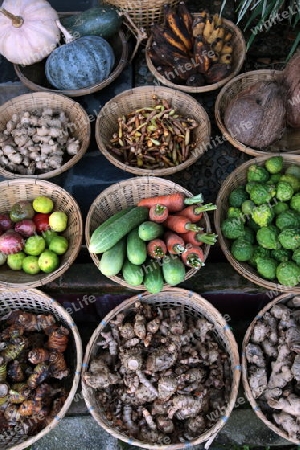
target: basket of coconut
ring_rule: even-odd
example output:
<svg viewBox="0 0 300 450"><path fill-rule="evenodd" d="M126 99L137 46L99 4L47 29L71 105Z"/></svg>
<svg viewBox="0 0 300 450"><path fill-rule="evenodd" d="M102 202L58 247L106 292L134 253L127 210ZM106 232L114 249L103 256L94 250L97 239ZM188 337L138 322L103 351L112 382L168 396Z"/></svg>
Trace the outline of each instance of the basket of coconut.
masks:
<svg viewBox="0 0 300 450"><path fill-rule="evenodd" d="M88 344L83 364L82 377L82 392L90 412L99 425L115 437L131 445L149 449L178 450L207 441L211 442L225 423L234 406L238 391L240 372L238 349L233 335L225 320L213 306L198 294L181 289L171 288L158 294L144 294L133 297L123 302L103 319L93 334Z"/></svg>
<svg viewBox="0 0 300 450"><path fill-rule="evenodd" d="M300 115L299 111L300 73L300 51L288 62L284 71L266 70L257 70L240 74L227 83L219 92L215 105L215 115L217 124L221 132L232 145L241 151L253 156L270 155L275 152L284 152L296 155L300 154Z"/></svg>
<svg viewBox="0 0 300 450"><path fill-rule="evenodd" d="M242 348L242 379L245 393L256 414L269 428L282 437L298 445L300 444L300 429L299 425L300 405L299 375L300 371L300 342L299 323L300 299L297 294L291 292L280 295L260 311L249 327L244 338Z"/></svg>

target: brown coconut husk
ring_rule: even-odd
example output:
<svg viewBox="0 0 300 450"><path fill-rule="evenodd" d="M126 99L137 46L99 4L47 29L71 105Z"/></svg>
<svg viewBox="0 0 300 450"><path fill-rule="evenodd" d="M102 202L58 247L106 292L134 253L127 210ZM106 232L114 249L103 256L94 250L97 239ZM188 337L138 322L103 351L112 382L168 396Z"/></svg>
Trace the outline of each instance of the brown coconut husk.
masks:
<svg viewBox="0 0 300 450"><path fill-rule="evenodd" d="M286 114L284 88L281 82L273 81L259 81L239 93L236 97L232 99L227 108L225 113L224 122L231 135L235 137L240 142L250 147L263 148L268 146L281 138L286 128Z"/></svg>
<svg viewBox="0 0 300 450"><path fill-rule="evenodd" d="M297 51L287 64L283 72L283 83L286 89L286 102L287 120L287 124L291 127L296 128L300 128L300 51Z"/></svg>

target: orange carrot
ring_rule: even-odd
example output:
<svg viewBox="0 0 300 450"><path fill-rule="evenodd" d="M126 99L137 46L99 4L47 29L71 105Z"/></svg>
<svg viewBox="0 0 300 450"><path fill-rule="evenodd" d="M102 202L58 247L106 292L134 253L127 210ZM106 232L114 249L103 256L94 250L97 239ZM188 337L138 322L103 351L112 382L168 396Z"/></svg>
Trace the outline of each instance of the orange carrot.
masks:
<svg viewBox="0 0 300 450"><path fill-rule="evenodd" d="M181 235L184 240L185 243L187 243L198 246L203 244L204 243L208 245L213 245L216 243L217 239L217 235L214 233L206 233L202 231L197 232L189 231L188 233L184 233Z"/></svg>
<svg viewBox="0 0 300 450"><path fill-rule="evenodd" d="M196 196L190 197L186 197L185 193L179 192L174 193L165 195L149 197L148 198L144 198L139 201L137 206L144 206L150 208L154 205L160 204L166 206L170 212L177 212L183 209L185 205L195 204L203 201L202 193Z"/></svg>
<svg viewBox="0 0 300 450"><path fill-rule="evenodd" d="M149 219L157 223L161 223L165 221L167 219L168 215L168 209L166 206L159 204L155 204L157 205L153 205L149 210Z"/></svg>
<svg viewBox="0 0 300 450"><path fill-rule="evenodd" d="M197 231L187 231L189 232L185 233L180 234L180 235L184 241L185 244L191 244L196 246L202 244L196 238Z"/></svg>
<svg viewBox="0 0 300 450"><path fill-rule="evenodd" d="M218 207L214 204L210 203L208 204L202 205L196 206L198 205L191 205L184 208L179 214L189 218L191 222L195 223L200 220L202 216L204 211L211 211L216 209Z"/></svg>
<svg viewBox="0 0 300 450"><path fill-rule="evenodd" d="M173 254L181 254L184 250L185 249L184 245L184 241L182 237L177 234L170 231L171 232L166 232L164 235L164 240L167 247L167 249L168 253Z"/></svg>
<svg viewBox="0 0 300 450"><path fill-rule="evenodd" d="M203 230L203 229L195 224L191 223L189 219L186 217L178 215L169 215L165 222L164 223L165 227L176 233L185 233L189 231L190 230L195 231L199 231Z"/></svg>
<svg viewBox="0 0 300 450"><path fill-rule="evenodd" d="M162 258L166 255L167 251L167 248L165 242L161 239L157 238L150 241L148 242L147 247L147 252L150 257L157 258Z"/></svg>
<svg viewBox="0 0 300 450"><path fill-rule="evenodd" d="M193 246L191 245L181 254L181 258L184 264L189 267L196 269L198 269L206 264L204 262L205 259L204 254L201 248L197 246Z"/></svg>

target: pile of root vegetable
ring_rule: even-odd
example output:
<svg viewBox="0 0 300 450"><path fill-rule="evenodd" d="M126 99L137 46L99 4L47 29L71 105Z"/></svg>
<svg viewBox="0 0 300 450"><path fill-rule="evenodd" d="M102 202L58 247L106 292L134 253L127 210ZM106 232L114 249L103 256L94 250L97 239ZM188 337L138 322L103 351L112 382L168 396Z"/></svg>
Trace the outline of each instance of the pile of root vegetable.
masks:
<svg viewBox="0 0 300 450"><path fill-rule="evenodd" d="M247 367L246 375L252 395L266 418L276 426L291 439L300 442L300 297L291 295L287 300L276 304L263 314L254 325L249 341L245 347L245 355Z"/></svg>
<svg viewBox="0 0 300 450"><path fill-rule="evenodd" d="M0 335L0 425L2 438L19 435L25 437L34 435L51 423L54 418L60 411L65 402L68 393L61 380L69 375L69 370L66 363L64 353L67 347L69 339L69 330L56 321L55 317L50 314L34 314L20 310L16 310L11 312L8 318L3 318Z"/></svg>
<svg viewBox="0 0 300 450"><path fill-rule="evenodd" d="M117 314L101 334L95 356L91 358L88 371L83 376L83 380L86 385L96 390L94 395L106 419L114 430L148 444L158 444L162 442L177 443L194 440L213 426L219 420L221 408L225 408L229 400L232 380L229 355L216 339L214 325L205 318L187 313L184 307L162 307L157 304L136 302L129 312Z"/></svg>
<svg viewBox="0 0 300 450"><path fill-rule="evenodd" d="M25 111L21 113L15 113L7 123L4 129L0 133L0 165L6 170L22 175L35 175L46 173L50 171L60 169L62 165L79 152L80 148L80 144L79 140L72 137L72 129L75 124L72 124L67 114L63 111L55 111L50 108L45 108L34 111Z"/></svg>

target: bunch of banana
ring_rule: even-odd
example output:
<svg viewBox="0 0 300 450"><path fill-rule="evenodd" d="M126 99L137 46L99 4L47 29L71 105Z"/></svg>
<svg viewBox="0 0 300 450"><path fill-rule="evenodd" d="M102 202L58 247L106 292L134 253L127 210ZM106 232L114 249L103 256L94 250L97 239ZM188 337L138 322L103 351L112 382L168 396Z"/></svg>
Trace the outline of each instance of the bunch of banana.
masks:
<svg viewBox="0 0 300 450"><path fill-rule="evenodd" d="M164 22L162 25L154 24L152 27L152 44L148 50L148 54L157 70L161 74L170 81L176 84L186 84L192 86L200 86L217 82L226 77L231 70L233 49L231 42L232 35L223 25L221 17L216 14L212 16L206 11L202 12L194 18L183 1L181 1L177 8L173 8L169 5L164 5Z"/></svg>

